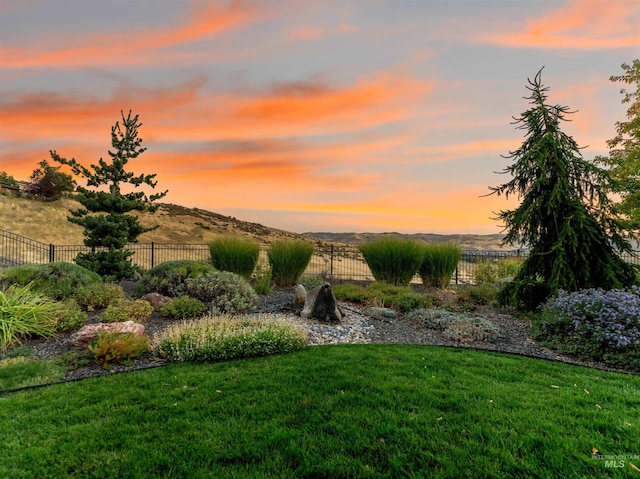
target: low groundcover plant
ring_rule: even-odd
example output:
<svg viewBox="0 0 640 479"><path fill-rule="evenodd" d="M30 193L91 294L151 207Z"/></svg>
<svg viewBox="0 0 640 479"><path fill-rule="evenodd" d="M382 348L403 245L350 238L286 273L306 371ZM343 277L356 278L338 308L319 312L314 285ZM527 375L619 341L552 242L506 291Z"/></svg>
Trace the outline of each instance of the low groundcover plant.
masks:
<svg viewBox="0 0 640 479"><path fill-rule="evenodd" d="M175 361L217 361L290 352L305 347L306 337L293 321L284 315L274 314L257 314L253 315L232 316L228 315L208 316L188 322L182 322L168 328L154 341L154 352L161 357Z"/></svg>

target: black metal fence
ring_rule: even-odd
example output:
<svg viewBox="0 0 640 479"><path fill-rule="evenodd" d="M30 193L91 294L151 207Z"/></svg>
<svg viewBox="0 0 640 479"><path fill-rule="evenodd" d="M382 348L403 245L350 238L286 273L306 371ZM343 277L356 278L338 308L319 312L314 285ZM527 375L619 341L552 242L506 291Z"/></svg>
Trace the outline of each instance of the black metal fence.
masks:
<svg viewBox="0 0 640 479"><path fill-rule="evenodd" d="M0 267L8 267L24 264L37 264L60 261L65 262L72 262L79 253L93 250L83 245L57 245L43 243L0 229ZM328 245L316 247L305 274L318 275L337 281L355 280L360 281L373 281L373 276L357 246L351 245ZM133 262L143 270L147 270L161 263L172 260L187 260L210 261L209 247L205 244L173 244L153 243L136 243L128 245L128 249L133 252ZM464 250L452 280L453 284L464 284L473 283L475 272L479 264L507 259L523 259L526 254L525 250L496 251ZM633 255L625 254L624 259L631 263L640 264L640 251ZM260 262L267 264L267 255L268 245L261 245ZM420 282L420 278L416 276L413 282Z"/></svg>

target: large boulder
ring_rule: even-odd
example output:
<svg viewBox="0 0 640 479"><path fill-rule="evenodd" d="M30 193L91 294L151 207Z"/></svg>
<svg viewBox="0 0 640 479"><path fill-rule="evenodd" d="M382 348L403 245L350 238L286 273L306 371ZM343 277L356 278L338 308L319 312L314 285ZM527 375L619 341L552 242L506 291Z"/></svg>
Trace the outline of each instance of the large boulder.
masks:
<svg viewBox="0 0 640 479"><path fill-rule="evenodd" d="M340 321L343 317L337 305L335 296L329 283L326 283L311 290L307 293L304 306L301 315L304 319L312 317L321 320Z"/></svg>
<svg viewBox="0 0 640 479"><path fill-rule="evenodd" d="M137 337L141 336L144 332L144 325L131 321L125 321L127 322L99 323L86 325L70 337L69 343L72 347L81 348L88 348L88 345L97 337L99 333L105 332L128 333L132 333Z"/></svg>

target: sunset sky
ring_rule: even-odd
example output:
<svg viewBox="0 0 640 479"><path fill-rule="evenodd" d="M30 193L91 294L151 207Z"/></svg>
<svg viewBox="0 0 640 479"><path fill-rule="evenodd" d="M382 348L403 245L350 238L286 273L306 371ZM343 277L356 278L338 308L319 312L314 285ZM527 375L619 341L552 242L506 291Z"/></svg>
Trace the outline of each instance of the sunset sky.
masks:
<svg viewBox="0 0 640 479"><path fill-rule="evenodd" d="M0 0L0 170L24 181L52 149L87 166L109 156L111 126L120 118L120 110L137 112L143 125L139 132L148 150L128 165L137 173L157 173L158 190L170 190L162 201L196 207L290 231L446 233L500 233L502 228L491 212L516 205L484 193L510 178L496 173L509 164L502 156L519 147L526 133L510 123L528 108L526 84L543 66L542 83L550 87L549 100L578 111L563 128L584 148L585 159L607 153L606 141L615 135L615 122L626 119L619 86L607 79L622 72L621 65L640 57L640 2L636 0L363 0L301 1L275 0L231 2L160 0Z"/></svg>

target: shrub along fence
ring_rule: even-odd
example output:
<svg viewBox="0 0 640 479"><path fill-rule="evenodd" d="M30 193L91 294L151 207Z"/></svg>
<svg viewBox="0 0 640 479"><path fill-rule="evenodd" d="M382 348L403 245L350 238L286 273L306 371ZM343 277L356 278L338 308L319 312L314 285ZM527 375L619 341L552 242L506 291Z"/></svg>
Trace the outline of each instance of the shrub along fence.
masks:
<svg viewBox="0 0 640 479"><path fill-rule="evenodd" d="M0 267L10 267L22 264L37 264L60 261L65 262L73 262L78 253L91 251L91 248L81 245L57 245L43 243L0 229ZM356 245L316 245L312 258L304 274L319 275L329 280L340 281L354 280L359 281L374 281L373 275ZM133 252L133 262L143 269L147 270L163 262L173 260L184 260L211 261L208 244L173 244L153 243L136 243L128 245L128 249ZM503 259L525 258L526 250L497 251L463 250L461 259L452 278L452 284L464 284L473 283L474 272L478 264L488 262L496 262ZM259 263L268 264L267 255L268 245L261 245ZM640 264L640 251L633 255L623 254L624 259L631 263ZM420 278L417 274L412 281L420 284Z"/></svg>

